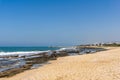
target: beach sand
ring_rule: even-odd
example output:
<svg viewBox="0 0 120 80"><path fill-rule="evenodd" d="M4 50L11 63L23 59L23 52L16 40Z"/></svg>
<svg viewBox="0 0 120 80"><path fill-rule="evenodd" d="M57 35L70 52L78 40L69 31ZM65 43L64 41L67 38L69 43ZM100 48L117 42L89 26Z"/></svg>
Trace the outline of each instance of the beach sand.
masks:
<svg viewBox="0 0 120 80"><path fill-rule="evenodd" d="M58 58L59 59L53 61L49 61L49 64L46 64L41 67L40 67L36 69L26 71L22 73L21 73L9 78L0 78L0 80L120 80L120 48L113 48L113 49L105 51L99 52L92 54L81 55L71 56L64 57Z"/></svg>

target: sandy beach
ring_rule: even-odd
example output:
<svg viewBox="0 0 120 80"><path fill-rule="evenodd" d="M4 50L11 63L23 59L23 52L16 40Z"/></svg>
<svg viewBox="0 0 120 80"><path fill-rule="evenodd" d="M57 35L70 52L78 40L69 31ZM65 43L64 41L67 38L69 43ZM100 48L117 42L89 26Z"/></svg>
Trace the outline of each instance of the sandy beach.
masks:
<svg viewBox="0 0 120 80"><path fill-rule="evenodd" d="M46 64L36 69L26 71L16 75L12 77L6 78L0 78L0 80L120 80L120 48L115 48L105 51L98 52L93 54L79 55L73 56L61 57L56 60L50 61Z"/></svg>

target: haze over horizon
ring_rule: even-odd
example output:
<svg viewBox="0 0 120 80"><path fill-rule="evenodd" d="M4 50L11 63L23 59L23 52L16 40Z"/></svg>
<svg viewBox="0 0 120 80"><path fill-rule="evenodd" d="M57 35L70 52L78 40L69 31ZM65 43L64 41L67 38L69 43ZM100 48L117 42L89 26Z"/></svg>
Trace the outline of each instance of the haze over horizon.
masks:
<svg viewBox="0 0 120 80"><path fill-rule="evenodd" d="M64 46L71 45L77 45L87 43L103 42L120 41L120 35L119 37L120 31L120 0L0 0L0 46L52 46L61 46L66 45Z"/></svg>

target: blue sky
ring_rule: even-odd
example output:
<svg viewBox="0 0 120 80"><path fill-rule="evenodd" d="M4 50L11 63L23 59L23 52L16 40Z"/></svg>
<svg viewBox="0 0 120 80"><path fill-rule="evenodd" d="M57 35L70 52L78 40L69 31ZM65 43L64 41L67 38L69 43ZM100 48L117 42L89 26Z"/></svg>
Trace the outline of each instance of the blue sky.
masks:
<svg viewBox="0 0 120 80"><path fill-rule="evenodd" d="M88 43L103 42L116 41L120 41L120 0L0 0L0 45L3 46L39 46L60 45L72 45Z"/></svg>

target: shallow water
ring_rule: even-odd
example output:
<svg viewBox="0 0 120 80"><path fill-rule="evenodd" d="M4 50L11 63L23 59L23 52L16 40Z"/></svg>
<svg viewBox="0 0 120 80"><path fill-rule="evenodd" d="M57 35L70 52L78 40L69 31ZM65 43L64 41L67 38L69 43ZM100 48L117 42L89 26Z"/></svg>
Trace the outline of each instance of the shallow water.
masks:
<svg viewBox="0 0 120 80"><path fill-rule="evenodd" d="M26 64L27 63L23 60L17 59L5 59L5 61L3 60L4 61L0 61L0 72L6 71L11 69L18 68Z"/></svg>

